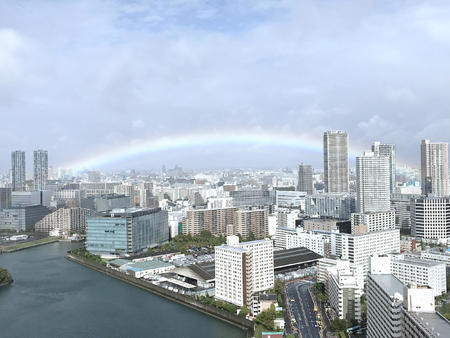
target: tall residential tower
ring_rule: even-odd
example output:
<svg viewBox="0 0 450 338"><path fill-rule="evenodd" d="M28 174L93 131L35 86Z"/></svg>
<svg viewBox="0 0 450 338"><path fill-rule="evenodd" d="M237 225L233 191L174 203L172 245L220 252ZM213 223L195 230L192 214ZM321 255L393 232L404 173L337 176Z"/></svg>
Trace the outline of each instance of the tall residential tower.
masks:
<svg viewBox="0 0 450 338"><path fill-rule="evenodd" d="M39 149L34 151L34 190L46 190L48 177L48 151Z"/></svg>
<svg viewBox="0 0 450 338"><path fill-rule="evenodd" d="M328 131L324 133L323 141L324 149L324 180L326 192L348 192L349 186L349 171L348 148L348 134L343 131Z"/></svg>
<svg viewBox="0 0 450 338"><path fill-rule="evenodd" d="M393 193L395 192L396 180L396 152L395 145L391 144L383 144L379 142L375 142L372 146L372 153L373 151L376 156L385 156L389 158L390 176L390 192Z"/></svg>
<svg viewBox="0 0 450 338"><path fill-rule="evenodd" d="M299 166L298 175L298 180L297 191L300 191L305 192L309 195L312 195L314 191L313 190L313 172L312 167L313 166L309 165L300 164Z"/></svg>
<svg viewBox="0 0 450 338"><path fill-rule="evenodd" d="M12 191L24 191L25 189L26 174L25 167L25 152L18 150L11 153L11 175Z"/></svg>
<svg viewBox="0 0 450 338"><path fill-rule="evenodd" d="M421 147L421 164L422 186L422 194L426 195L431 194L438 196L448 196L449 193L448 188L448 143L432 143L428 140L422 140Z"/></svg>

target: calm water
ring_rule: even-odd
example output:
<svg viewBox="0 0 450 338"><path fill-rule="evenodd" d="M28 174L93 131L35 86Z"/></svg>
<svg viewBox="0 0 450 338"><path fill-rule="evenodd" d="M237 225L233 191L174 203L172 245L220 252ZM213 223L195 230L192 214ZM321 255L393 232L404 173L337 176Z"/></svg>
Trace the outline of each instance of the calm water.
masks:
<svg viewBox="0 0 450 338"><path fill-rule="evenodd" d="M15 280L13 284L0 290L0 337L6 337L235 337L242 338L246 335L237 328L190 309L69 261L63 257L73 244L67 243L55 243L0 256L0 265L8 269Z"/></svg>

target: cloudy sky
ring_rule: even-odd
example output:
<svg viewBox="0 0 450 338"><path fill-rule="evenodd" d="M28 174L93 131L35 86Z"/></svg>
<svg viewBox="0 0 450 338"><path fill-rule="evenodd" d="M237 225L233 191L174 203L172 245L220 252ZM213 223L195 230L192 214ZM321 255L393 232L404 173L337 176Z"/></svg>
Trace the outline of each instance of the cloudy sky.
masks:
<svg viewBox="0 0 450 338"><path fill-rule="evenodd" d="M28 168L31 169L31 151L37 147L49 150L50 164L63 167L117 148L162 137L175 137L186 134L252 132L282 135L298 135L319 142L324 129L343 129L349 132L351 145L356 149L366 149L375 140L396 144L401 162L418 165L420 139L450 141L450 1L365 1L326 0L280 1L263 0L229 1L166 0L154 1L87 1L1 0L0 5L0 171L9 169L11 149L27 150ZM320 152L291 147L256 144L207 144L137 155L105 164L105 168L158 168L164 163L169 167L177 163L186 167L271 167L292 166L302 161L319 167L323 164Z"/></svg>

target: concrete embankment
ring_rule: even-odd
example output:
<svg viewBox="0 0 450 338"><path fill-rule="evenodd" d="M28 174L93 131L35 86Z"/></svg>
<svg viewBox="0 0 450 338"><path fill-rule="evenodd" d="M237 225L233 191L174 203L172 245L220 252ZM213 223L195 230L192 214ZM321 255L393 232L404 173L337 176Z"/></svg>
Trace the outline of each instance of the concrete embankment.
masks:
<svg viewBox="0 0 450 338"><path fill-rule="evenodd" d="M44 245L52 243L58 242L58 239L54 239L49 241L36 243L30 243L29 245L17 247L13 246L9 247L8 246L0 247L0 253L10 253L18 251L27 249Z"/></svg>
<svg viewBox="0 0 450 338"><path fill-rule="evenodd" d="M78 256L68 253L65 258L105 274L109 276L123 281L129 284L133 285L162 297L181 304L228 323L238 327L246 332L247 337L253 337L254 325L252 321L239 317L233 314L217 308L208 304L204 304L190 297L173 292L144 280L139 279L131 276L92 262Z"/></svg>

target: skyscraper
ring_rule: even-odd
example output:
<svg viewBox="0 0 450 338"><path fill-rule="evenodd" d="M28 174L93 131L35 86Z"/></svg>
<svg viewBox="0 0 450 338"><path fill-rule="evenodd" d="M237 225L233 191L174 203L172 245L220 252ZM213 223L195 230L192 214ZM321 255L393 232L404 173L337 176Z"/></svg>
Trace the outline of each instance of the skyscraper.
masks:
<svg viewBox="0 0 450 338"><path fill-rule="evenodd" d="M25 163L25 152L18 150L11 153L11 175L12 191L24 191L25 187L26 176Z"/></svg>
<svg viewBox="0 0 450 338"><path fill-rule="evenodd" d="M438 196L448 196L448 143L432 143L428 140L422 140L421 147L421 164L422 186L422 194L426 195L431 194Z"/></svg>
<svg viewBox="0 0 450 338"><path fill-rule="evenodd" d="M364 155L356 158L357 184L357 209L359 213L385 211L390 210L390 188L391 190L390 179L391 170L389 157L385 156L377 156L372 152L366 152Z"/></svg>
<svg viewBox="0 0 450 338"><path fill-rule="evenodd" d="M395 145L391 144L383 144L379 142L375 142L372 146L372 153L373 151L376 156L385 156L389 158L390 174L390 192L393 193L395 192L396 180L396 152Z"/></svg>
<svg viewBox="0 0 450 338"><path fill-rule="evenodd" d="M309 195L312 195L314 191L313 190L313 177L312 179L313 172L312 167L313 166L309 165L300 164L299 166L298 175L298 180L297 191L305 192Z"/></svg>
<svg viewBox="0 0 450 338"><path fill-rule="evenodd" d="M48 151L39 149L34 151L34 190L46 190L47 183L48 177Z"/></svg>
<svg viewBox="0 0 450 338"><path fill-rule="evenodd" d="M343 131L328 131L324 133L323 141L324 149L324 180L326 192L348 192L349 186L349 173L348 150L348 134Z"/></svg>

